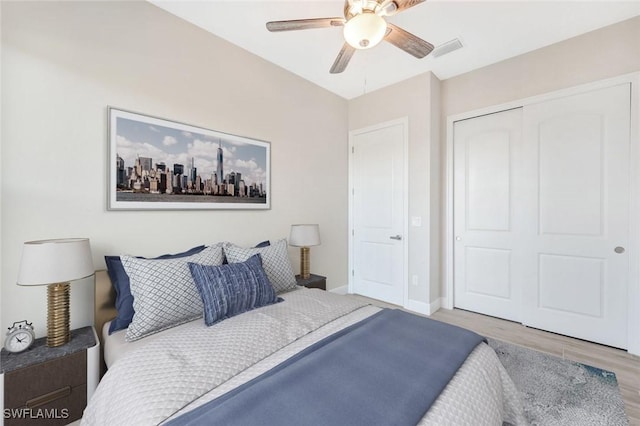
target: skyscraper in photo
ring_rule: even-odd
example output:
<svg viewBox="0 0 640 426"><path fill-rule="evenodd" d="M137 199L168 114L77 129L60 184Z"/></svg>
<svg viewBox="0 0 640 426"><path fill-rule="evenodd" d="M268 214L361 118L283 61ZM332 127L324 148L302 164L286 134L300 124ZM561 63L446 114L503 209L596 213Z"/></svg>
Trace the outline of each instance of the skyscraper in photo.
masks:
<svg viewBox="0 0 640 426"><path fill-rule="evenodd" d="M152 170L152 158L146 157L139 157L141 167L142 171L146 171L148 172Z"/></svg>
<svg viewBox="0 0 640 426"><path fill-rule="evenodd" d="M181 178L184 172L184 166L181 164L175 164L174 162L173 167L173 173L174 177L173 184L173 191L174 193L179 192L182 188L183 190L182 182L182 178Z"/></svg>
<svg viewBox="0 0 640 426"><path fill-rule="evenodd" d="M195 166L194 159L192 156L192 163L191 167L190 176L192 183L195 184L197 175L197 170Z"/></svg>
<svg viewBox="0 0 640 426"><path fill-rule="evenodd" d="M240 183L242 180L242 176L240 172L236 172L236 175L234 180L235 188L235 194L233 195L238 196L243 194L240 194Z"/></svg>
<svg viewBox="0 0 640 426"><path fill-rule="evenodd" d="M123 159L118 155L116 155L116 166L117 174L116 181L117 187L124 187L125 181L125 164Z"/></svg>
<svg viewBox="0 0 640 426"><path fill-rule="evenodd" d="M219 138L219 146L217 152L217 168L218 182L222 184L224 176L223 173L223 151L221 147L221 141Z"/></svg>

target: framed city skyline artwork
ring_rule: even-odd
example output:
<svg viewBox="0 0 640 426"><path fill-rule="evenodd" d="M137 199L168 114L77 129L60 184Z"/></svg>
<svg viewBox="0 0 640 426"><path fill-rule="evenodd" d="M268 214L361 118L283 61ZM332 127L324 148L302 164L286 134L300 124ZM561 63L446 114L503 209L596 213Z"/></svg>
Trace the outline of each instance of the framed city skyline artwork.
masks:
<svg viewBox="0 0 640 426"><path fill-rule="evenodd" d="M109 138L109 172L108 209L115 210L238 209L270 209L270 143L119 109L108 106Z"/></svg>

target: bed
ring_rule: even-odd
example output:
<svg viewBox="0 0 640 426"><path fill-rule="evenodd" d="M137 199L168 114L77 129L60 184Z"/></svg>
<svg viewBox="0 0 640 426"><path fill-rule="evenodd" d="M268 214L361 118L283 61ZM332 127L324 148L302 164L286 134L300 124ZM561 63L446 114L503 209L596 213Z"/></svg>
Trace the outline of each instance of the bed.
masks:
<svg viewBox="0 0 640 426"><path fill-rule="evenodd" d="M315 356L304 367L308 373L325 374L320 368L328 364L318 347L324 348L325 342L358 332L366 324L377 333L374 321L388 321L382 315L394 314L351 297L315 289L291 288L277 294L278 302L247 311L207 326L201 317L170 327L133 341L126 340L127 329L109 334L110 323L117 313L114 304L115 295L109 277L104 270L96 274L96 326L101 329L105 363L108 369L86 409L82 421L84 425L105 424L213 424L209 417L217 404L253 391L267 407L276 407L277 420L258 419L257 424L391 424L383 418L385 411L404 411L397 409L381 409L376 402L364 403L372 392L371 388L358 390L350 397L337 396L349 385L328 383L319 384L317 376L303 392L289 386L263 391L265 383L288 369L283 366L300 358ZM477 425L526 424L517 390L491 348L484 343L476 344L428 409L415 408L420 415L405 424L436 425ZM396 375L400 363L396 361L382 369ZM336 421L334 414L343 411L354 417ZM247 424L252 422L219 420L217 424ZM352 374L375 377L376 371L364 371ZM350 350L342 348L336 352L342 355ZM255 420L246 408L244 414ZM291 397L284 394L285 388L291 392ZM241 406L248 407L246 402L236 402ZM409 321L419 317L409 314ZM191 420L199 415L200 422Z"/></svg>

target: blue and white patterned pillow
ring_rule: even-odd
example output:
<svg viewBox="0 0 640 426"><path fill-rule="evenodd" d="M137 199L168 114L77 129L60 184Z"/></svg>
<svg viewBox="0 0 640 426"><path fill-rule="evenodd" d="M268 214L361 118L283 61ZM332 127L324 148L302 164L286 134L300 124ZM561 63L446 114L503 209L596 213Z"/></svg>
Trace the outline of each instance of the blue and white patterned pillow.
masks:
<svg viewBox="0 0 640 426"><path fill-rule="evenodd" d="M266 273L269 280L275 289L277 293L288 291L297 288L297 284L294 272L288 255L287 246L287 241L284 239L272 242L270 246L259 248L243 248L230 243L224 244L224 252L229 263L234 263L243 262L255 254L260 254L262 261L262 265Z"/></svg>
<svg viewBox="0 0 640 426"><path fill-rule="evenodd" d="M146 259L140 259L130 256L121 256L122 263L130 280L131 292L134 298L133 307L135 312L132 320L127 329L126 336L126 341L133 341L149 335L201 317L203 313L203 305L187 263L192 262L207 265L221 265L223 260L222 247L216 247L208 247L199 253L186 257L160 260Z"/></svg>
<svg viewBox="0 0 640 426"><path fill-rule="evenodd" d="M205 325L210 326L219 321L256 308L276 303L278 298L274 289L268 279L261 262L260 255L256 254L244 262L228 264L219 266L210 266L193 263L188 264L203 302Z"/></svg>
<svg viewBox="0 0 640 426"><path fill-rule="evenodd" d="M130 288L130 280L124 269L120 256L105 256L105 261L110 279L113 287L116 293L115 305L117 310L117 316L111 323L109 329L109 334L119 330L126 329L131 322L134 314L133 299ZM202 245L191 249L185 252L174 254L167 254L152 259L166 259L190 256L200 252L206 248ZM135 256L139 258L145 258L140 256Z"/></svg>

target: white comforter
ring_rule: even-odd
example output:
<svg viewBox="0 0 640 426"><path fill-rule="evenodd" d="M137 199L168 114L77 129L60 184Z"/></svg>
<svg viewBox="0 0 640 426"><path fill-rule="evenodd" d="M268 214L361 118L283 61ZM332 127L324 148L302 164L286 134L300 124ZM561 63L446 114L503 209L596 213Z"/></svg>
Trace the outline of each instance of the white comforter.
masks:
<svg viewBox="0 0 640 426"><path fill-rule="evenodd" d="M140 425L157 424L203 404L259 375L310 345L335 332L374 314L380 309L364 304L351 298L317 290L302 289L283 295L285 302L258 309L223 321L211 327L206 327L202 321L195 321L188 326L167 330L146 345L139 345L116 361L107 372L86 409L82 421L82 425L105 424ZM420 423L426 425L500 425L505 421L516 425L525 423L516 389L492 349L483 344L476 348Z"/></svg>

